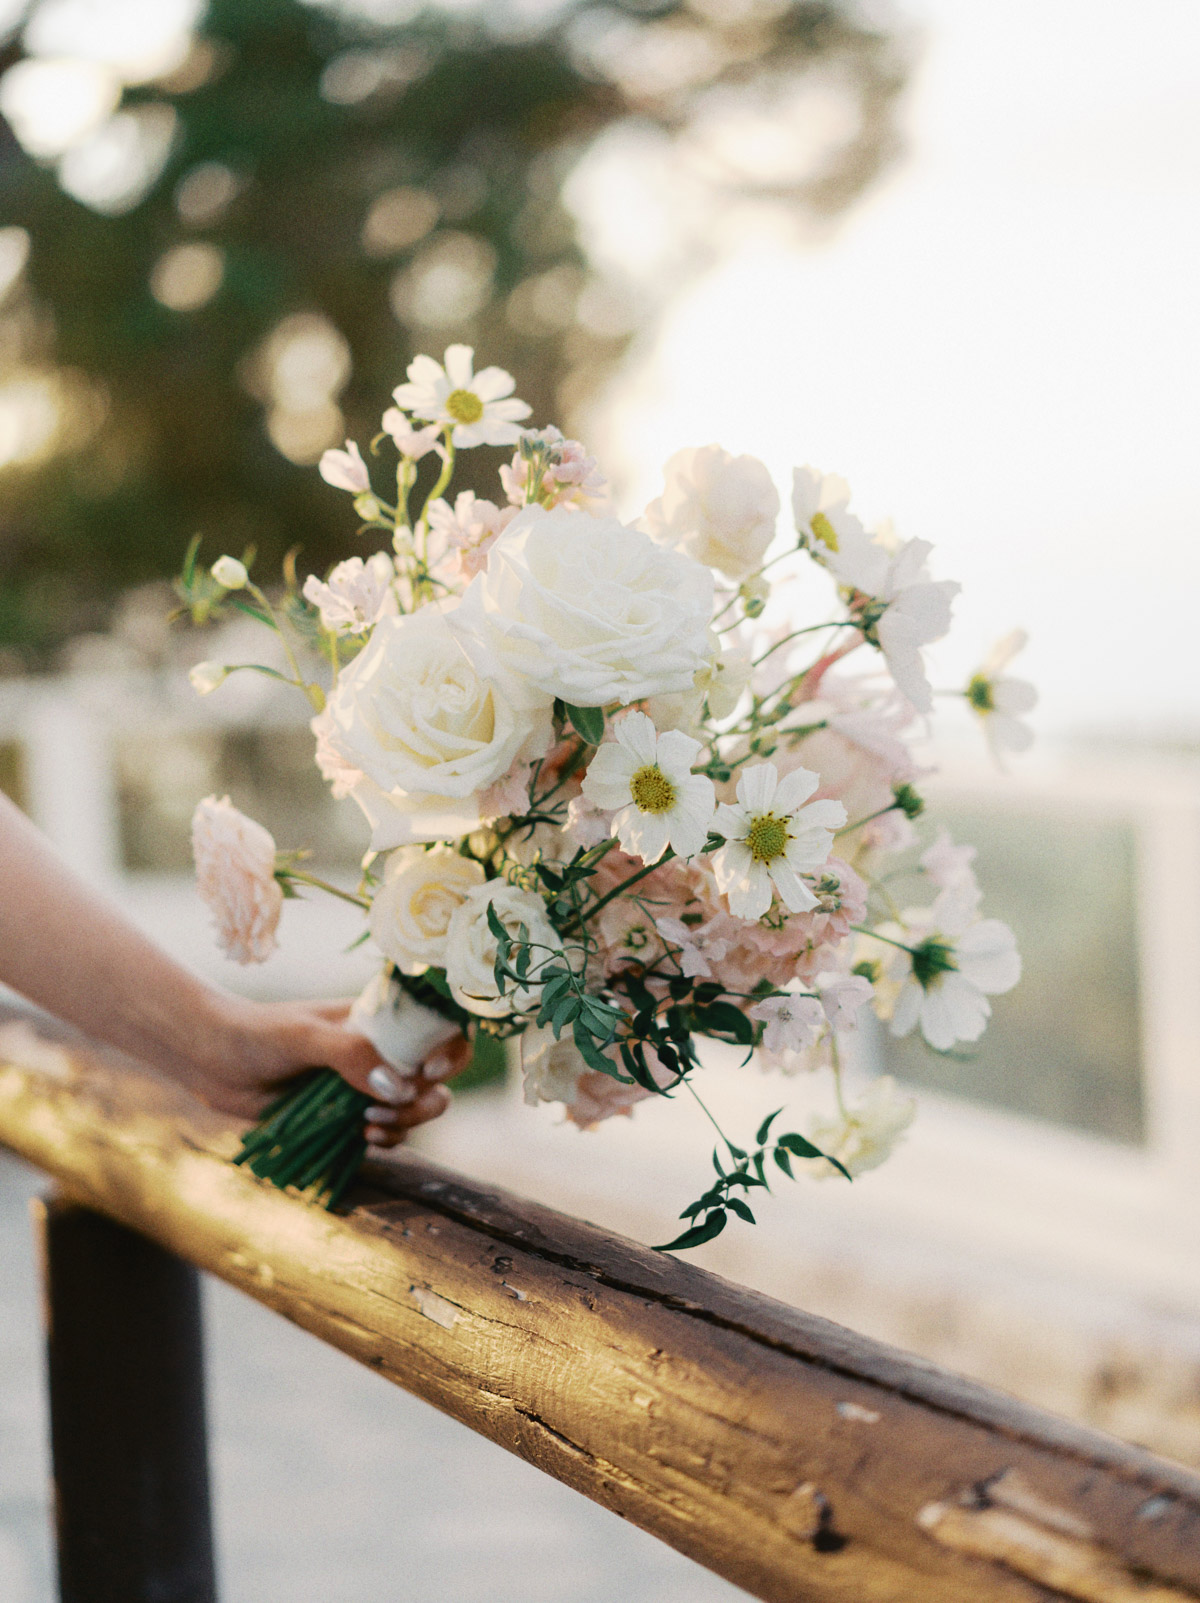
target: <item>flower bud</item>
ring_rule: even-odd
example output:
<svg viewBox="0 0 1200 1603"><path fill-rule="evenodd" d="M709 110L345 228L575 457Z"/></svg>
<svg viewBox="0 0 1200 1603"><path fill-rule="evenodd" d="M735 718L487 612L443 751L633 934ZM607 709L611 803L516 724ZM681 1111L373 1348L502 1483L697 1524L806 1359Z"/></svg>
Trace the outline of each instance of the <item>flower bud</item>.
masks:
<svg viewBox="0 0 1200 1603"><path fill-rule="evenodd" d="M224 554L213 565L211 572L214 579L227 590L235 590L244 587L248 580L248 571L241 561Z"/></svg>
<svg viewBox="0 0 1200 1603"><path fill-rule="evenodd" d="M207 695L220 686L228 675L229 671L226 667L209 661L204 661L191 668L188 675L192 687L199 695Z"/></svg>
<svg viewBox="0 0 1200 1603"><path fill-rule="evenodd" d="M382 507L377 497L368 490L356 495L353 504L354 508L359 517L366 522L372 522L380 520L382 516Z"/></svg>

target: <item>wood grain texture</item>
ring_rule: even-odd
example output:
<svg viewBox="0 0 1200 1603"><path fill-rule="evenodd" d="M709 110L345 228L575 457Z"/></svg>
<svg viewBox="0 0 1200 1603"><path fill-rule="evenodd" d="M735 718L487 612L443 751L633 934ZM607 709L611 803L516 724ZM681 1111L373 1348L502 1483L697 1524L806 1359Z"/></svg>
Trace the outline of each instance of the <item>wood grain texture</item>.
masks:
<svg viewBox="0 0 1200 1603"><path fill-rule="evenodd" d="M672 1259L406 1155L372 1165L344 1215L335 1218L267 1188L225 1161L237 1146L234 1128L153 1082L78 1052L62 1080L14 1064L0 1069L0 1142L57 1178L69 1194L179 1253L769 1603L1020 1603L1068 1597L1087 1603L1180 1603L1200 1598L1200 1477Z"/></svg>

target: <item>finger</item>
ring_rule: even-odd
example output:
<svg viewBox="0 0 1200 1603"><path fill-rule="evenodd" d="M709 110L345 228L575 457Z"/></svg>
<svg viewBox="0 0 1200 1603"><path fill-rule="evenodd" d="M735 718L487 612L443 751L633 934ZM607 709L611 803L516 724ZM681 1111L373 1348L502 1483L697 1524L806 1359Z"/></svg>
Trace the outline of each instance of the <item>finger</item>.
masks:
<svg viewBox="0 0 1200 1603"><path fill-rule="evenodd" d="M449 1105L452 1096L444 1086L434 1085L428 1087L409 1104L402 1106L380 1106L369 1108L364 1115L366 1139L373 1148L389 1148L403 1141L410 1130L439 1116Z"/></svg>
<svg viewBox="0 0 1200 1603"><path fill-rule="evenodd" d="M328 1065L358 1090L371 1094L369 1078L373 1070L383 1062L376 1048L363 1036L332 1023L312 1026L307 1037L306 1049L312 1062Z"/></svg>
<svg viewBox="0 0 1200 1603"><path fill-rule="evenodd" d="M435 1082L447 1080L465 1071L470 1065L473 1055L472 1043L463 1034L459 1034L433 1051L422 1065L420 1073L425 1080Z"/></svg>
<svg viewBox="0 0 1200 1603"><path fill-rule="evenodd" d="M342 1023L348 1015L351 1005L350 1000L342 998L309 1001L303 1005L323 1019L333 1023Z"/></svg>

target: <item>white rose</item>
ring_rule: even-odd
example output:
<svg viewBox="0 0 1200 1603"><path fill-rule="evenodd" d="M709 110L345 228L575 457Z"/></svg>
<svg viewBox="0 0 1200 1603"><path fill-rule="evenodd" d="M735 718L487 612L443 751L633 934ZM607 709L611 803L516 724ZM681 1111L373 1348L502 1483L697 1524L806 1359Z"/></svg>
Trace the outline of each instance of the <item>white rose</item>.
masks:
<svg viewBox="0 0 1200 1603"><path fill-rule="evenodd" d="M416 845L393 853L388 860L383 884L376 892L369 915L370 932L379 948L407 974L415 974L428 967L444 967L447 935L451 917L471 890L486 880L481 864L444 846L427 851Z"/></svg>
<svg viewBox="0 0 1200 1603"><path fill-rule="evenodd" d="M677 549L734 580L741 580L760 568L775 531L780 505L779 495L764 464L750 455L735 457L716 444L677 452L666 464L664 493L646 508L641 524L656 542Z"/></svg>
<svg viewBox="0 0 1200 1603"><path fill-rule="evenodd" d="M366 647L341 674L324 712L312 722L322 756L322 770L358 802L371 825L373 851L465 834L480 822L479 793L508 773L516 758L543 756L553 734L548 707L531 703L520 685L491 665L467 635L451 631L442 609L428 605L412 615L380 618Z"/></svg>
<svg viewBox="0 0 1200 1603"><path fill-rule="evenodd" d="M546 696L579 706L625 705L651 695L687 691L711 655L708 633L713 611L712 574L689 558L656 545L647 535L610 517L597 517L583 511L530 506L521 512L492 545L486 570L474 579L450 622L460 631L478 631L502 666L516 673Z"/></svg>
<svg viewBox="0 0 1200 1603"><path fill-rule="evenodd" d="M531 1027L520 1038L524 1101L532 1106L542 1102L560 1102L569 1106L576 1098L579 1078L586 1070L586 1064L568 1033L556 1040L552 1029Z"/></svg>
<svg viewBox="0 0 1200 1603"><path fill-rule="evenodd" d="M546 916L545 905L539 896L497 879L470 891L450 919L446 947L446 975L453 997L468 1011L479 1016L497 1018L536 1009L541 988L536 975L561 951L561 940ZM503 997L499 992L493 975L498 943L488 924L488 907L493 907L502 924L517 940L521 924L526 927L528 941L553 950L534 950L529 967L529 983L519 987L508 981Z"/></svg>

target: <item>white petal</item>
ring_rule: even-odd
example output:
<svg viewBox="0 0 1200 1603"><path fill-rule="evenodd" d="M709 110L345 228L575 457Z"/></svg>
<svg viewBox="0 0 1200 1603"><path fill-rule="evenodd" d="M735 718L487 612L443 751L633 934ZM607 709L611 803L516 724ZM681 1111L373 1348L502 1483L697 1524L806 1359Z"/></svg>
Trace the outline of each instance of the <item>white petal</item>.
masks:
<svg viewBox="0 0 1200 1603"><path fill-rule="evenodd" d="M521 436L521 430L516 422L508 422L486 415L480 423L472 426L477 432L479 437L476 443L492 446L505 446L517 444ZM527 407L520 416L528 415ZM505 406L510 403L497 403Z"/></svg>
<svg viewBox="0 0 1200 1603"><path fill-rule="evenodd" d="M1038 693L1033 683L1017 678L1003 678L993 682L992 689L993 710L997 714L1014 717L1030 713L1038 703Z"/></svg>
<svg viewBox="0 0 1200 1603"><path fill-rule="evenodd" d="M771 806L774 811L784 814L794 813L818 787L820 780L816 773L801 767L786 774L778 783Z"/></svg>
<svg viewBox="0 0 1200 1603"><path fill-rule="evenodd" d="M992 994L1001 994L1012 989L1020 979L1022 964L1013 933L1009 927L999 920L987 919L972 926L958 939L955 955L962 975L982 991Z"/></svg>
<svg viewBox="0 0 1200 1603"><path fill-rule="evenodd" d="M745 809L722 802L717 807L712 823L713 830L729 840L743 840L750 824Z"/></svg>
<svg viewBox="0 0 1200 1603"><path fill-rule="evenodd" d="M627 805L631 799L630 781L635 768L635 760L616 741L607 741L599 748L592 760L582 784L582 792L586 798L600 808L611 809Z"/></svg>
<svg viewBox="0 0 1200 1603"><path fill-rule="evenodd" d="M911 978L906 981L897 998L890 1023L890 1033L898 1038L909 1034L916 1024L920 1016L923 998L923 993L919 984Z"/></svg>
<svg viewBox="0 0 1200 1603"><path fill-rule="evenodd" d="M733 914L748 921L757 920L770 909L772 898L772 889L769 877L762 865L751 862L750 872L728 892L729 907Z"/></svg>
<svg viewBox="0 0 1200 1603"><path fill-rule="evenodd" d="M776 766L770 763L763 763L744 770L738 782L736 794L738 801L749 814L763 813L771 809L779 778Z"/></svg>
<svg viewBox="0 0 1200 1603"><path fill-rule="evenodd" d="M701 743L680 731L671 730L658 737L656 761L677 785L681 778L689 774L701 747Z"/></svg>
<svg viewBox="0 0 1200 1603"><path fill-rule="evenodd" d="M668 815L644 813L632 805L617 816L622 820L618 836L623 847L633 855L640 857L646 863L656 862L662 855L669 843Z"/></svg>
<svg viewBox="0 0 1200 1603"><path fill-rule="evenodd" d="M984 994L960 973L947 973L940 976L926 993L921 1006L921 1026L923 1035L930 1045L940 1051L950 1050L957 1041L973 1042L983 1035L991 1010Z"/></svg>
<svg viewBox="0 0 1200 1603"><path fill-rule="evenodd" d="M767 870L770 877L789 911L796 913L808 911L817 905L817 900L809 888L796 874L783 858L777 858L770 863Z"/></svg>
<svg viewBox="0 0 1200 1603"><path fill-rule="evenodd" d="M795 825L797 829L819 828L833 831L842 827L847 821L846 811L842 802L830 799L823 799L809 804L795 814Z"/></svg>
<svg viewBox="0 0 1200 1603"><path fill-rule="evenodd" d="M710 860L719 891L726 893L735 885L747 878L754 866L754 860L748 848L738 841L732 841L717 851Z"/></svg>
<svg viewBox="0 0 1200 1603"><path fill-rule="evenodd" d="M783 860L792 872L812 872L823 866L828 859L832 846L832 836L828 831L821 829L801 830L790 839Z"/></svg>
<svg viewBox="0 0 1200 1603"><path fill-rule="evenodd" d="M614 722L613 727L616 742L630 754L637 766L651 766L657 763L657 734L652 720L643 712L633 711Z"/></svg>
<svg viewBox="0 0 1200 1603"><path fill-rule="evenodd" d="M512 375L497 366L490 366L474 374L470 387L473 393L485 402L493 402L511 394L515 386L515 381Z"/></svg>
<svg viewBox="0 0 1200 1603"><path fill-rule="evenodd" d="M474 348L461 344L454 344L446 349L444 359L446 375L454 389L472 389L473 363Z"/></svg>

